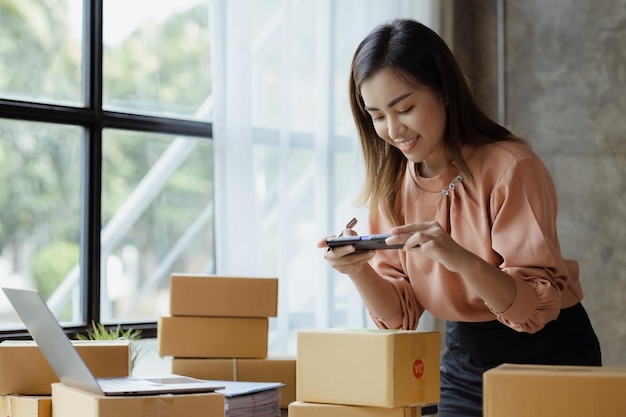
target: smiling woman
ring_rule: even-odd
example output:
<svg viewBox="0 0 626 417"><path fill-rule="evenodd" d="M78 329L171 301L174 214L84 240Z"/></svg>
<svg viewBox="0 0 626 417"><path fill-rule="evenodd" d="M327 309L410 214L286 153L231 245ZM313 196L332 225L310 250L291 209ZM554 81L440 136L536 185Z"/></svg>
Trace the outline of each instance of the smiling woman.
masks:
<svg viewBox="0 0 626 417"><path fill-rule="evenodd" d="M352 244L325 251L323 257L333 269L347 275L363 299L374 322L382 329L415 330L426 310L446 322L445 347L441 359L439 417L482 417L484 372L503 363L557 364L598 366L603 363L598 339L582 304L583 293L577 260L562 257L557 230L557 195L550 172L526 142L483 112L447 44L431 29L414 19L396 19L375 27L356 48L351 67L350 98L366 164L363 199L369 205L369 233L390 233L385 243L403 246L397 250L357 251ZM326 247L326 240L321 240L317 246ZM357 236L351 228L344 234Z"/></svg>
<svg viewBox="0 0 626 417"><path fill-rule="evenodd" d="M378 136L401 151L409 161L419 164L420 173L425 177L431 177L442 171L452 159L445 148L443 140L446 124L446 106L441 92L418 86L413 83L407 83L408 74L400 75L390 69L383 69L364 82L361 87L361 92L365 110L371 115L374 127Z"/></svg>

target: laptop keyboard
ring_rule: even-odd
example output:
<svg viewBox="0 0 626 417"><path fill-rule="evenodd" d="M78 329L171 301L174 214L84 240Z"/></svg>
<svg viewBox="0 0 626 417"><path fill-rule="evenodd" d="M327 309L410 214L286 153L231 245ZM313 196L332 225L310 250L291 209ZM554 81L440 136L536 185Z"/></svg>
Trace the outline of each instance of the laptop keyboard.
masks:
<svg viewBox="0 0 626 417"><path fill-rule="evenodd" d="M135 391L139 389L152 388L162 384L148 380L143 379L125 378L108 378L104 379L98 379L98 383L105 392L110 391Z"/></svg>

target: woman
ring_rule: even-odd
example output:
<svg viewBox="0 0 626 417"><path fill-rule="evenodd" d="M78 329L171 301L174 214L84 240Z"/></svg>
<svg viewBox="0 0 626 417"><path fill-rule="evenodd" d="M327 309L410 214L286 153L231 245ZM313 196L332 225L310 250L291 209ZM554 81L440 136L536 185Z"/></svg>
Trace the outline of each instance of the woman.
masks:
<svg viewBox="0 0 626 417"><path fill-rule="evenodd" d="M602 365L599 343L581 302L583 297L577 261L562 258L556 228L557 194L549 172L527 143L482 113L452 53L437 34L413 20L396 20L374 29L359 45L352 60L350 87L352 109L364 154L366 173L362 199L370 208L369 228L371 233L391 233L387 244L404 244L403 249L356 252L354 246L344 246L323 252L328 264L351 278L376 324L381 328L415 329L424 310L446 321L446 348L442 356L440 416L482 416L482 372L503 363ZM355 235L350 227L343 234ZM327 247L325 238L317 246Z"/></svg>

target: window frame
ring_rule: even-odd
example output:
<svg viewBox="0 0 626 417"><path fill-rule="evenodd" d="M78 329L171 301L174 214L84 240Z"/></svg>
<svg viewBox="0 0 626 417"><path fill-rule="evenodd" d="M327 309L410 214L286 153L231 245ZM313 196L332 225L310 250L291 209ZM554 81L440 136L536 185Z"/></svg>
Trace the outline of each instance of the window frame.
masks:
<svg viewBox="0 0 626 417"><path fill-rule="evenodd" d="M102 168L102 133L104 129L118 129L143 132L173 134L209 140L213 137L212 123L200 121L122 112L104 111L103 106L103 0L84 0L83 21L83 91L85 107L75 107L37 102L14 100L0 98L0 118L27 121L78 126L84 128L83 145L81 189L82 208L80 218L81 229L80 248L80 290L82 298L83 325L64 328L70 336L87 333L89 323L100 323L101 293L101 233L102 227L101 212ZM122 330L132 329L141 330L141 338L155 338L157 333L157 322L156 321L109 324L105 328L115 328L119 324ZM29 333L25 330L1 331L0 336L4 339L26 339Z"/></svg>

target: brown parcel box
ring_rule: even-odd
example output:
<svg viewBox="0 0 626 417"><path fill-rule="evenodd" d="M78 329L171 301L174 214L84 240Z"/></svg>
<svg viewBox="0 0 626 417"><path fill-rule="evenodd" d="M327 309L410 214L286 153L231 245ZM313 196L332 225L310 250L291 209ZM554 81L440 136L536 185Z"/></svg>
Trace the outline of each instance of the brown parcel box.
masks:
<svg viewBox="0 0 626 417"><path fill-rule="evenodd" d="M513 365L505 364L485 372L483 380L484 388L484 417L525 417L548 416L584 417L626 417L626 368L571 366L525 365Z"/></svg>
<svg viewBox="0 0 626 417"><path fill-rule="evenodd" d="M278 278L270 278L227 277L208 275L172 274L170 280L170 314L174 316L211 316L234 317L276 317L277 313L278 295Z"/></svg>
<svg viewBox="0 0 626 417"><path fill-rule="evenodd" d="M10 395L0 396L0 415L3 417L51 417L52 413L52 401L50 395L44 396L32 396Z"/></svg>
<svg viewBox="0 0 626 417"><path fill-rule="evenodd" d="M184 375L201 379L236 381L267 382L282 382L286 386L279 388L281 399L281 408L286 409L291 402L295 401L296 389L296 358L267 357L263 359L198 359L176 358L172 359L172 373Z"/></svg>
<svg viewBox="0 0 626 417"><path fill-rule="evenodd" d="M161 316L158 322L158 332L159 354L163 357L168 356L188 358L263 358L267 356L268 342L268 318L243 318L175 316Z"/></svg>
<svg viewBox="0 0 626 417"><path fill-rule="evenodd" d="M51 384L60 381L34 341L3 341L0 345L0 394L45 395L51 395ZM127 376L131 373L130 354L130 343L126 341L71 341L95 377L108 377Z"/></svg>
<svg viewBox="0 0 626 417"><path fill-rule="evenodd" d="M416 406L399 407L393 408L357 406L301 402L297 401L289 404L289 417L417 417L421 416L421 406Z"/></svg>
<svg viewBox="0 0 626 417"><path fill-rule="evenodd" d="M380 407L399 407L437 403L439 399L440 336L438 332L405 331L399 330L336 330L299 331L297 343L297 370L296 397L298 401Z"/></svg>
<svg viewBox="0 0 626 417"><path fill-rule="evenodd" d="M224 395L220 393L215 393L139 396L106 396L97 395L81 390L69 387L61 383L54 383L52 387L52 409L55 417L154 417L158 416L175 417L225 417L225 407Z"/></svg>

